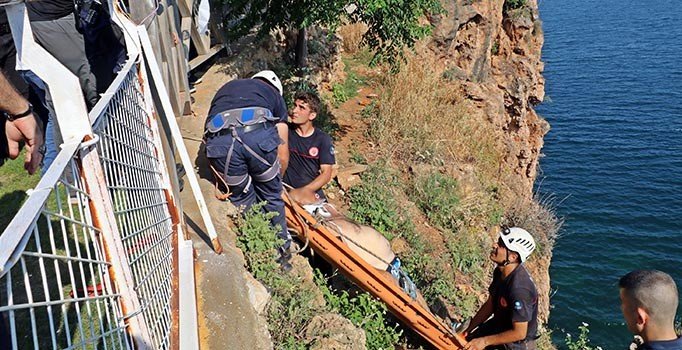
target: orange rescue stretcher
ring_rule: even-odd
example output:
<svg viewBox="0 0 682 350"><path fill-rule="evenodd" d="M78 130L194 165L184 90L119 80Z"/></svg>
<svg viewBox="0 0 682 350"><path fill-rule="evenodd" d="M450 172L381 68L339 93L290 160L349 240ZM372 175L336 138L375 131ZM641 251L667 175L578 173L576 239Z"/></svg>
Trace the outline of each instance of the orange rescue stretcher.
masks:
<svg viewBox="0 0 682 350"><path fill-rule="evenodd" d="M310 246L314 251L336 267L346 276L352 280L360 287L385 303L390 311L406 325L415 331L435 347L439 349L462 349L466 343L465 339L459 335L455 334L429 311L424 309L394 282L367 263L354 252L331 230L320 223L302 207L290 201L287 195L283 194L288 228L298 233L301 239L307 239Z"/></svg>

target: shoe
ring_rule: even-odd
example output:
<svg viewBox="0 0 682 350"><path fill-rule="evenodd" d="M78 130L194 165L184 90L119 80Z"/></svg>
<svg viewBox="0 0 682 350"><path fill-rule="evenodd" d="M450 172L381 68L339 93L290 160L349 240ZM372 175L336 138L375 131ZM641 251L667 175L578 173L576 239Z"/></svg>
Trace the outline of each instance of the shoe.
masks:
<svg viewBox="0 0 682 350"><path fill-rule="evenodd" d="M284 249L280 248L279 251L280 256L275 260L279 264L282 271L286 272L290 271L293 267L290 262L292 255L289 251L288 249Z"/></svg>
<svg viewBox="0 0 682 350"><path fill-rule="evenodd" d="M293 266L288 262L290 261L285 261L281 263L280 264L280 269L284 272L286 273L292 270L293 268Z"/></svg>
<svg viewBox="0 0 682 350"><path fill-rule="evenodd" d="M458 334L464 332L469 326L471 319L472 318L469 318L465 320L460 322L454 321L452 321L452 328L454 332Z"/></svg>

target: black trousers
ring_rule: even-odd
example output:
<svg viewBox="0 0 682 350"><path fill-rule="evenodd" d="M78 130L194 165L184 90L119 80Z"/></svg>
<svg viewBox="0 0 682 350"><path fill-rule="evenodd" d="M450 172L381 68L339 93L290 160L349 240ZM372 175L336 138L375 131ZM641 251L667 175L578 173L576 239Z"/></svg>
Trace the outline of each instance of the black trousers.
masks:
<svg viewBox="0 0 682 350"><path fill-rule="evenodd" d="M86 103L89 109L95 105L99 97L97 91L97 83L86 55L85 42L83 36L77 29L74 14L69 15L56 20L42 21L35 21L31 22L31 27L36 41L78 78L85 98ZM51 105L51 98L48 91L47 102Z"/></svg>

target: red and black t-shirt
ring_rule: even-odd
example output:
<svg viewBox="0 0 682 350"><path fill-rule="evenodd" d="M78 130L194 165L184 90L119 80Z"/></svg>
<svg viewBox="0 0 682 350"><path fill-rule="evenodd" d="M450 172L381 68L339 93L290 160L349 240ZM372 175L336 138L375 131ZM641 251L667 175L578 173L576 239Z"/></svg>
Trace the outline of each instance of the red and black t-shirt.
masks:
<svg viewBox="0 0 682 350"><path fill-rule="evenodd" d="M284 179L285 182L295 188L300 188L310 183L319 175L322 164L335 164L335 153L331 137L325 133L317 129L309 136L305 137L300 136L292 127L289 131L289 145L290 155L289 164ZM321 189L317 191L321 198L326 198Z"/></svg>

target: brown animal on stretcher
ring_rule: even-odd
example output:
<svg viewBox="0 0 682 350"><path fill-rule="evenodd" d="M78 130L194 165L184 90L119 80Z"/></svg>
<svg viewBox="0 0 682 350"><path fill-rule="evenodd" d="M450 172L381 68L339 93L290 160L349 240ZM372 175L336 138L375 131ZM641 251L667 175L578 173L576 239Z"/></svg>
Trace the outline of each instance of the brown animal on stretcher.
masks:
<svg viewBox="0 0 682 350"><path fill-rule="evenodd" d="M393 281L399 286L399 281L388 270L389 264L397 257L391 248L390 243L380 232L369 226L359 224L339 212L335 207L325 202L322 206L329 216L325 215L323 224L337 234L340 239L351 248L351 250L376 269L388 279ZM319 205L319 201L314 192L302 189L296 189L289 191L290 198L305 208L307 205ZM431 310L419 290L416 293L416 301L426 310Z"/></svg>

